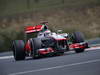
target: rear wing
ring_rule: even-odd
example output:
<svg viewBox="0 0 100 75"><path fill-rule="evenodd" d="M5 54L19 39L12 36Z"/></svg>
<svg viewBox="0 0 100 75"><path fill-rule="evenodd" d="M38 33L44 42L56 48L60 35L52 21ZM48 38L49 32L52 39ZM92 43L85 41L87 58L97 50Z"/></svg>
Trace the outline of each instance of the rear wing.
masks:
<svg viewBox="0 0 100 75"><path fill-rule="evenodd" d="M37 25L35 26L28 26L25 28L25 32L26 34L31 33L42 31L44 27L44 25Z"/></svg>

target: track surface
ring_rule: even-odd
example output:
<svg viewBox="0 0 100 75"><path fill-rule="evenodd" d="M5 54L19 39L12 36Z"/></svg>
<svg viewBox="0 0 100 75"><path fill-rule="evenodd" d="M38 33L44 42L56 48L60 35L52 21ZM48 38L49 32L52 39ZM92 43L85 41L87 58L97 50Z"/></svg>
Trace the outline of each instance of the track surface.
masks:
<svg viewBox="0 0 100 75"><path fill-rule="evenodd" d="M34 59L36 60L29 58L23 61L18 61L16 62L13 57L6 58L0 59L0 75L100 75L100 49L95 49L93 50L88 50L82 53L78 53L78 54L74 52L66 52L63 56L49 57L38 59ZM8 53L10 52L6 53L0 54L0 57L5 57L5 55L12 55L12 53Z"/></svg>

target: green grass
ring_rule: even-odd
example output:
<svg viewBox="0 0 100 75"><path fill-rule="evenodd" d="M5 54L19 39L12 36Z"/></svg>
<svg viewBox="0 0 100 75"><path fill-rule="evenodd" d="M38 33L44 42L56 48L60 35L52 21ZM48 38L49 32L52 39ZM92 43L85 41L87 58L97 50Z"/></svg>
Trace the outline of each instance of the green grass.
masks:
<svg viewBox="0 0 100 75"><path fill-rule="evenodd" d="M64 0L64 3L62 2L63 0L39 0L39 2L37 3L34 2L34 0L28 0L29 1L29 5L27 2L27 0L4 0L0 0L0 16L10 15L20 13L33 11L42 10L53 8L56 8L54 7L58 8L62 7L71 8L82 7L86 6L93 5L100 3L100 1L98 0Z"/></svg>

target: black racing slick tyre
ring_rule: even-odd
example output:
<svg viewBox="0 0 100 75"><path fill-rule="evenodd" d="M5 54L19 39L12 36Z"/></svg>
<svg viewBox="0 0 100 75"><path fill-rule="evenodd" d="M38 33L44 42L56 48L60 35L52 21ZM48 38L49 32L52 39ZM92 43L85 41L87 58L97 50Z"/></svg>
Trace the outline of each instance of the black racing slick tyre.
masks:
<svg viewBox="0 0 100 75"><path fill-rule="evenodd" d="M38 52L39 49L42 48L41 45L41 39L37 38L34 38L30 39L30 42L32 51L32 55L33 59L35 59L39 57Z"/></svg>
<svg viewBox="0 0 100 75"><path fill-rule="evenodd" d="M74 32L73 35L73 43L79 43L84 42L84 35L80 32Z"/></svg>
<svg viewBox="0 0 100 75"><path fill-rule="evenodd" d="M13 40L12 46L13 54L16 61L20 60L24 60L25 58L24 43L23 40L15 40L14 42Z"/></svg>

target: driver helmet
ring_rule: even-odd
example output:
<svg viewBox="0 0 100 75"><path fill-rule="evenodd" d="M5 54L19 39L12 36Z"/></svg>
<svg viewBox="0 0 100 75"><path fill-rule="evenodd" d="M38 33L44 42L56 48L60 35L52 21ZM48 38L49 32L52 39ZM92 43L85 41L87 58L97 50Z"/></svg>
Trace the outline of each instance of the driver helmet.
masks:
<svg viewBox="0 0 100 75"><path fill-rule="evenodd" d="M46 30L44 33L45 36L50 36L51 35L51 31L50 30Z"/></svg>

